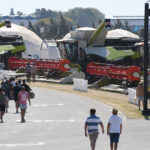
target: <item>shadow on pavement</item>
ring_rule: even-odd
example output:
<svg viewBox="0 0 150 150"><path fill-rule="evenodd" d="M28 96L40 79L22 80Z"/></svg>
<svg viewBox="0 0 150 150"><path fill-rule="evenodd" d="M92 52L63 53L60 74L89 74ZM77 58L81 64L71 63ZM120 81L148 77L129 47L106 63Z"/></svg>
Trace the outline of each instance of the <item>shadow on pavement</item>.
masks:
<svg viewBox="0 0 150 150"><path fill-rule="evenodd" d="M148 115L144 115L145 120L150 120L150 116Z"/></svg>

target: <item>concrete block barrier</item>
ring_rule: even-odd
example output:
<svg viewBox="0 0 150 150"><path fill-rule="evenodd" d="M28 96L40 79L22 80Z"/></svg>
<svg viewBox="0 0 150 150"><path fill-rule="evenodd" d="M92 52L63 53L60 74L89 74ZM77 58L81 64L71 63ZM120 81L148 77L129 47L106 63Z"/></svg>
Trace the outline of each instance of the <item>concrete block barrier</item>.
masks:
<svg viewBox="0 0 150 150"><path fill-rule="evenodd" d="M77 91L87 92L88 82L88 80L81 79L73 78L73 89Z"/></svg>

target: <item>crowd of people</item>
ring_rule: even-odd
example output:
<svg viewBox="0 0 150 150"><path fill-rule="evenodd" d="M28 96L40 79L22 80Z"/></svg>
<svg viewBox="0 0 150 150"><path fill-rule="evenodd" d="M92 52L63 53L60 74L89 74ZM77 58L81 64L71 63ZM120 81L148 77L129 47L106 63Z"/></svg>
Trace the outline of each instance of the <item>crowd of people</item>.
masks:
<svg viewBox="0 0 150 150"><path fill-rule="evenodd" d="M21 114L21 122L25 122L25 114L27 107L27 100L28 100L30 105L31 105L30 98L30 94L31 88L27 85L25 80L20 81L22 80L15 81L15 78L11 78L9 79L5 78L1 83L0 90L0 119L2 124L4 122L3 117L5 113L8 113L9 105L9 100L14 100L16 109L16 113L19 113L19 108L20 106Z"/></svg>

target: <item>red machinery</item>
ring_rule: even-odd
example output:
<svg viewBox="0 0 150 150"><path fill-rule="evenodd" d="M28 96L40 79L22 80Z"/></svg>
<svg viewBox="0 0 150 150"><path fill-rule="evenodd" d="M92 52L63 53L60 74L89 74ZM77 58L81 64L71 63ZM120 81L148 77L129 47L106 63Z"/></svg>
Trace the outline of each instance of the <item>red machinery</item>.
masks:
<svg viewBox="0 0 150 150"><path fill-rule="evenodd" d="M70 64L69 60L63 59L65 60L60 60L44 59L36 59L26 58L10 57L8 60L8 69L12 70L20 68L26 68L24 67L28 64L27 63L33 64L31 63L35 63L35 66L36 64L38 70L43 70L51 72L63 72L70 71L70 67L69 64Z"/></svg>
<svg viewBox="0 0 150 150"><path fill-rule="evenodd" d="M97 76L99 77L104 76L109 77L113 79L119 80L130 81L138 81L140 80L141 70L138 66L117 66L106 64L91 62L87 65L86 70L86 72L91 76Z"/></svg>

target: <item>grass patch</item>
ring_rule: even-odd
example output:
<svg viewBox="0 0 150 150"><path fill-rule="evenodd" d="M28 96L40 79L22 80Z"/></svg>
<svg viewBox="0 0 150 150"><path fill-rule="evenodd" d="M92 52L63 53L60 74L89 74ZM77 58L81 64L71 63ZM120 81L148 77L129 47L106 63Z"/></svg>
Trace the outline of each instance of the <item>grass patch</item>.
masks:
<svg viewBox="0 0 150 150"><path fill-rule="evenodd" d="M125 114L127 118L132 119L142 119L146 118L142 115L140 110L138 110L138 106L134 105L135 104L130 104L128 101L128 97L129 96L118 93L115 93L103 91L100 90L88 89L88 92L84 92L76 91L73 90L73 85L67 85L59 84L47 83L35 82L37 83L32 83L30 84L31 86L40 87L56 90L66 92L75 94L91 98L99 101L116 108Z"/></svg>

